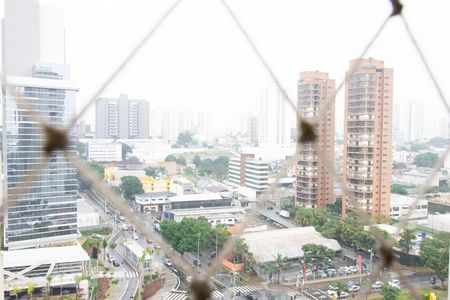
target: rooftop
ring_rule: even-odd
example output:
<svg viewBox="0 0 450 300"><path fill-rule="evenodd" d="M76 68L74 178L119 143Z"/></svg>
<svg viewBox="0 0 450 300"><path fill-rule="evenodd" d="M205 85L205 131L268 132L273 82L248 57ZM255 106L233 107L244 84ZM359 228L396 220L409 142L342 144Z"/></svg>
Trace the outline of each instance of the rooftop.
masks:
<svg viewBox="0 0 450 300"><path fill-rule="evenodd" d="M89 261L89 257L80 245L73 245L75 246L54 247L50 247L26 249L5 251L2 251L3 257L3 264L4 268L8 268L20 266L27 266L39 264L60 263L66 262Z"/></svg>
<svg viewBox="0 0 450 300"><path fill-rule="evenodd" d="M176 195L175 193L165 191L163 192L152 192L141 194L136 195L136 197L170 197Z"/></svg>
<svg viewBox="0 0 450 300"><path fill-rule="evenodd" d="M333 239L329 239L325 238L311 226L306 227L295 227L291 228L270 230L268 231L243 233L242 237L249 246L249 250L254 256L257 263L265 263L275 261L278 254L289 259L297 259L304 256L302 248L303 245L308 244L316 244L325 246L335 251L340 251L341 247L337 241Z"/></svg>
<svg viewBox="0 0 450 300"><path fill-rule="evenodd" d="M207 201L222 200L223 198L220 194L214 193L209 193L205 194L195 194L181 195L170 197L169 201L173 202L202 201Z"/></svg>
<svg viewBox="0 0 450 300"><path fill-rule="evenodd" d="M124 241L123 243L124 247L126 247L138 257L139 257L140 259L145 251L146 257L145 255L145 260L151 260L151 256L150 255L146 250L145 248L144 248L134 240L130 240L132 241Z"/></svg>
<svg viewBox="0 0 450 300"><path fill-rule="evenodd" d="M185 209L179 209L169 210L168 212L175 214L173 215L182 216L204 215L213 214L223 214L230 213L228 214L236 213L240 213L244 211L245 211L245 209L240 207L218 207L216 208L207 208Z"/></svg>

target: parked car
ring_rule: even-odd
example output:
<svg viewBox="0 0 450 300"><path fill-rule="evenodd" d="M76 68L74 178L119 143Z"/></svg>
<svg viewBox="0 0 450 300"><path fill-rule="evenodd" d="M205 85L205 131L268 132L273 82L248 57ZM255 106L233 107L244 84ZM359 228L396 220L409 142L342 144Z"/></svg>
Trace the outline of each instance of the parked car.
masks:
<svg viewBox="0 0 450 300"><path fill-rule="evenodd" d="M153 240L149 237L148 236L146 240L148 244L152 244L153 242Z"/></svg>
<svg viewBox="0 0 450 300"><path fill-rule="evenodd" d="M139 236L135 233L134 234L133 232L132 237L134 240L139 240Z"/></svg>
<svg viewBox="0 0 450 300"><path fill-rule="evenodd" d="M116 260L114 259L112 262L115 267L116 265L116 267L120 265L120 263Z"/></svg>
<svg viewBox="0 0 450 300"><path fill-rule="evenodd" d="M340 293L340 298L347 298L349 295L347 292L343 291L341 292Z"/></svg>
<svg viewBox="0 0 450 300"><path fill-rule="evenodd" d="M335 276L336 274L336 270L334 269L326 269L325 272L327 275L331 277L331 276Z"/></svg>
<svg viewBox="0 0 450 300"><path fill-rule="evenodd" d="M372 288L375 289L380 289L382 286L382 282L380 281L376 281L372 284Z"/></svg>
<svg viewBox="0 0 450 300"><path fill-rule="evenodd" d="M157 249L160 249L161 247L159 243L155 243L154 247Z"/></svg>
<svg viewBox="0 0 450 300"><path fill-rule="evenodd" d="M217 253L214 251L210 253L210 256L211 258L216 257Z"/></svg>
<svg viewBox="0 0 450 300"><path fill-rule="evenodd" d="M245 296L247 298L245 299L252 300L257 300L257 297L255 295L249 294Z"/></svg>
<svg viewBox="0 0 450 300"><path fill-rule="evenodd" d="M328 291L327 289L327 293L330 297L331 296L337 295L337 291L333 289L329 289Z"/></svg>
<svg viewBox="0 0 450 300"><path fill-rule="evenodd" d="M352 285L354 286L350 286L348 289L349 292L357 292L361 290L361 287L357 285Z"/></svg>
<svg viewBox="0 0 450 300"><path fill-rule="evenodd" d="M124 221L125 219L126 218L122 215L119 215L119 220Z"/></svg>
<svg viewBox="0 0 450 300"><path fill-rule="evenodd" d="M98 234L95 233L91 235L92 238L96 238L97 239L102 237Z"/></svg>
<svg viewBox="0 0 450 300"><path fill-rule="evenodd" d="M355 286L355 285L359 286L360 284L359 282L354 280L351 280L347 282L347 286Z"/></svg>
<svg viewBox="0 0 450 300"><path fill-rule="evenodd" d="M359 268L358 270L358 267L354 266L349 266L349 270L350 268L351 272L355 273L358 272Z"/></svg>

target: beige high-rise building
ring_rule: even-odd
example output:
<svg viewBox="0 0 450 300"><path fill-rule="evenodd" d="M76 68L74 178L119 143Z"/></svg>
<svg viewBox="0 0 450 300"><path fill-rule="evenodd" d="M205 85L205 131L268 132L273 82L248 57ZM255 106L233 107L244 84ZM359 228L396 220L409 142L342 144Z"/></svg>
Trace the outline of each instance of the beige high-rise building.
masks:
<svg viewBox="0 0 450 300"><path fill-rule="evenodd" d="M353 74L348 74L345 86L344 161L344 178L348 189L343 191L343 206L351 210L357 205L363 210L371 214L375 217L390 215L391 166L392 156L392 120L393 98L393 69L385 68L383 61L367 58L369 59L358 59L350 61L350 69ZM345 219L345 208L342 215Z"/></svg>
<svg viewBox="0 0 450 300"><path fill-rule="evenodd" d="M299 153L297 168L296 193L296 204L314 208L323 208L328 204L333 203L333 179L332 172L325 167L325 162L321 160L316 150L323 151L323 154L329 162L334 162L334 143L335 101L333 94L335 90L335 80L329 78L327 73L315 71L300 72L300 78L298 82L298 110L301 118L317 122L317 128L318 138L315 144L304 144L302 149ZM324 116L319 119L319 112L323 103L328 100L331 101ZM330 100L328 98L333 96Z"/></svg>

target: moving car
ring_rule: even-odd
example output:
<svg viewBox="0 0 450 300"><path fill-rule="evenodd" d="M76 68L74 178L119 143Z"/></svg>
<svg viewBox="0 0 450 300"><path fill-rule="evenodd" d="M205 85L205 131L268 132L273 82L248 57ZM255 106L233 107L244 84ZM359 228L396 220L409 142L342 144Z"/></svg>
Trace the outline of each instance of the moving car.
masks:
<svg viewBox="0 0 450 300"><path fill-rule="evenodd" d="M116 265L116 267L120 265L120 263L116 260L114 259L112 262L115 267Z"/></svg>
<svg viewBox="0 0 450 300"><path fill-rule="evenodd" d="M165 261L165 265L170 267L171 265L172 267L172 261L170 259L166 259Z"/></svg>
<svg viewBox="0 0 450 300"><path fill-rule="evenodd" d="M200 267L201 266L201 262L196 259L194 259L193 264L196 266Z"/></svg>
<svg viewBox="0 0 450 300"><path fill-rule="evenodd" d="M132 238L135 240L139 240L139 236L135 233L133 233Z"/></svg>

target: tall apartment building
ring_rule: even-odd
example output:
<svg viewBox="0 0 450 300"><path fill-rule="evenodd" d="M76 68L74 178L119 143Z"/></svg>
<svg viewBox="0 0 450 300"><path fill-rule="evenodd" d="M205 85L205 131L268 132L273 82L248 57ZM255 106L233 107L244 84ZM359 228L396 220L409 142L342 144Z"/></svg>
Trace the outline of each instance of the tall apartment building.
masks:
<svg viewBox="0 0 450 300"><path fill-rule="evenodd" d="M285 146L290 144L290 129L288 125L288 106L286 100L284 98L282 93L274 83L271 83L262 91L259 103L258 118L258 146L260 147Z"/></svg>
<svg viewBox="0 0 450 300"><path fill-rule="evenodd" d="M353 73L348 74L345 87L344 162L344 177L347 187L343 192L343 206L353 210L356 205L374 216L389 216L390 210L390 199L392 152L392 118L393 96L393 69L385 68L383 61L367 58L369 59L358 59L350 61L350 69ZM355 201L351 204L350 200ZM345 209L343 213L345 218Z"/></svg>
<svg viewBox="0 0 450 300"><path fill-rule="evenodd" d="M249 140L252 146L257 146L258 144L258 117L255 115L249 114L247 117L247 134L249 138Z"/></svg>
<svg viewBox="0 0 450 300"><path fill-rule="evenodd" d="M317 123L317 128L318 138L315 144L309 143L304 145L298 156L296 184L296 204L314 208L324 208L327 204L331 204L333 200L334 180L332 174L325 166L325 162L321 160L316 150L323 151L323 154L329 162L334 162L334 138L335 132L334 128L335 118L334 98L329 100L328 97L333 96L335 89L335 80L329 78L327 73L315 71L316 72L301 72L298 84L298 102L297 107L301 118ZM332 101L323 118L318 119L321 106L327 100Z"/></svg>
<svg viewBox="0 0 450 300"><path fill-rule="evenodd" d="M19 195L17 200L13 202L11 198L17 191L17 186L25 180L25 175L34 170L44 156L42 149L45 141L45 135L41 127L30 115L29 111L18 106L16 98L20 97L30 102L38 113L50 124L57 127L65 127L75 115L75 94L78 89L69 81L69 68L63 64L64 32L61 9L43 5L31 0L6 0L5 5L5 16L3 20L2 51L4 92L3 111L3 149L4 199L7 199L7 212L5 216L5 246L12 249L49 245L60 242L73 241L77 235L77 187L76 170L64 157L60 151L51 155L49 163L42 171L40 176L28 185L30 189ZM72 143L68 150L68 155L76 156L73 133L68 137ZM55 62L50 64L41 61L44 60Z"/></svg>
<svg viewBox="0 0 450 300"><path fill-rule="evenodd" d="M230 158L229 163L229 171L228 178L231 183L238 185L247 187L256 190L257 194L260 194L265 191L268 187L268 174L269 170L268 163L260 159L256 159L254 154L241 154L240 157L236 157Z"/></svg>
<svg viewBox="0 0 450 300"><path fill-rule="evenodd" d="M96 137L100 139L114 138L115 139L145 139L149 138L149 105L146 100L138 99L129 99L127 94L120 94L119 98L100 98L96 99Z"/></svg>

